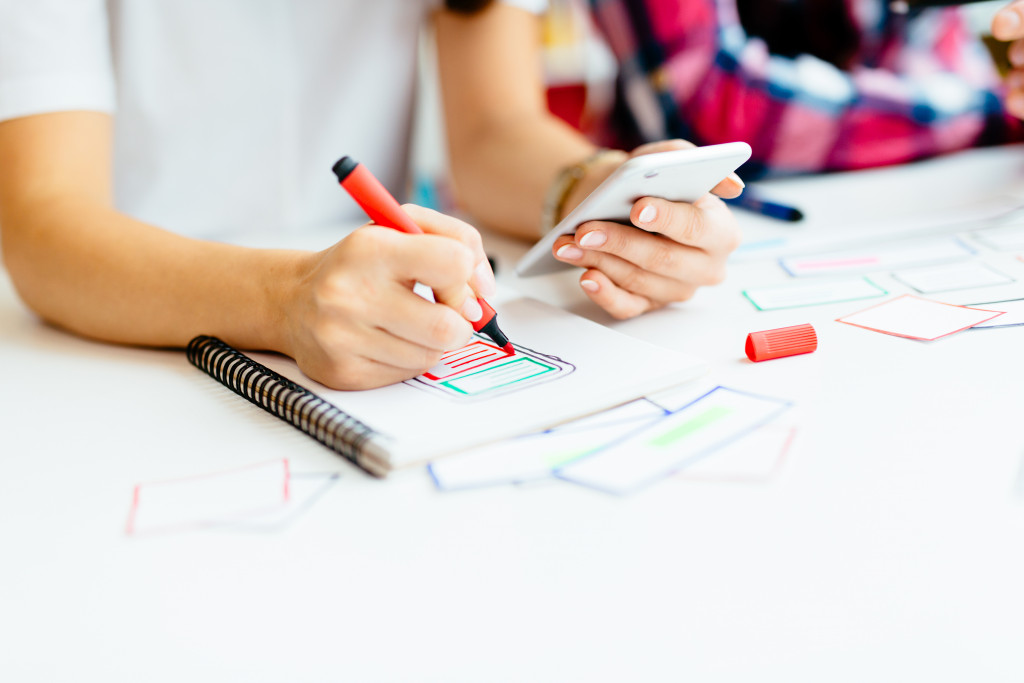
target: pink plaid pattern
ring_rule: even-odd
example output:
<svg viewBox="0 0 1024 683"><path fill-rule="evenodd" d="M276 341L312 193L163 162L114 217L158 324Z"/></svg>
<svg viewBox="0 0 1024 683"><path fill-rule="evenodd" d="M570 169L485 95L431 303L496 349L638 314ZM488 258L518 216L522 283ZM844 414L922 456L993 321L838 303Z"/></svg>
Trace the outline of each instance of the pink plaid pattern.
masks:
<svg viewBox="0 0 1024 683"><path fill-rule="evenodd" d="M860 50L851 69L845 71L809 55L788 58L770 54L763 41L744 32L733 0L591 0L595 21L621 64L620 103L608 127L624 147L663 137L684 137L703 145L742 139L752 145L754 155L743 171L749 177L864 168L905 162L972 146L1024 140L1024 126L1002 110L999 77L982 43L969 32L957 9L923 10L908 19L889 13L887 0L844 0L861 33Z"/></svg>

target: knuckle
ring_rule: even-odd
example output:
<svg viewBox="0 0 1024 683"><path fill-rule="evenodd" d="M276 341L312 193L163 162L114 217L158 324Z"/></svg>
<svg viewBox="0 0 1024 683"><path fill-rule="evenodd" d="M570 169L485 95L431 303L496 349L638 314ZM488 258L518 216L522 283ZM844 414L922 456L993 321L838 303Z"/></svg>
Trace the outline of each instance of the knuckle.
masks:
<svg viewBox="0 0 1024 683"><path fill-rule="evenodd" d="M647 263L648 269L654 272L665 274L674 274L680 267L677 251L678 250L667 244L660 244L650 253Z"/></svg>
<svg viewBox="0 0 1024 683"><path fill-rule="evenodd" d="M394 365L408 369L413 372L420 373L424 372L437 365L441 358L444 352L439 350L429 348L416 344L414 345L407 345L402 350L400 356L396 357Z"/></svg>
<svg viewBox="0 0 1024 683"><path fill-rule="evenodd" d="M454 224L456 229L462 242L463 242L472 250L483 251L483 242L482 237L478 230L471 225L463 221L455 219Z"/></svg>
<svg viewBox="0 0 1024 683"><path fill-rule="evenodd" d="M708 285L718 285L723 283L727 277L727 270L724 264L720 263L715 263L709 270L707 279Z"/></svg>
<svg viewBox="0 0 1024 683"><path fill-rule="evenodd" d="M622 300L620 297L609 302L605 307L606 311L614 318L618 320L626 320L635 317L644 311L634 303Z"/></svg>
<svg viewBox="0 0 1024 683"><path fill-rule="evenodd" d="M702 241L707 231L707 222L704 213L699 210L688 212L683 221L682 232L683 238L689 242L694 243Z"/></svg>
<svg viewBox="0 0 1024 683"><path fill-rule="evenodd" d="M681 283L678 287L675 288L669 301L676 301L681 302L691 300L696 293L697 287L693 285L685 283Z"/></svg>
<svg viewBox="0 0 1024 683"><path fill-rule="evenodd" d="M366 225L352 232L345 238L344 242L349 249L359 254L378 255L384 248L383 231L373 229L371 225Z"/></svg>
<svg viewBox="0 0 1024 683"><path fill-rule="evenodd" d="M412 218L417 224L422 223L428 223L432 217L436 214L433 210L413 203L403 203L400 208Z"/></svg>
<svg viewBox="0 0 1024 683"><path fill-rule="evenodd" d="M459 282L464 282L468 280L473 271L475 264L473 254L469 248L462 244L458 244L457 248L453 249L450 258L450 267L452 268L453 274Z"/></svg>
<svg viewBox="0 0 1024 683"><path fill-rule="evenodd" d="M440 362L443 355L442 351L423 348L422 351L418 366L426 370L427 370L435 366Z"/></svg>
<svg viewBox="0 0 1024 683"><path fill-rule="evenodd" d="M657 202L657 214L653 224L654 231L663 234L670 232L675 224L685 219L685 212L680 210L676 203L665 201Z"/></svg>
<svg viewBox="0 0 1024 683"><path fill-rule="evenodd" d="M631 240L650 236L645 232L638 232L635 228L614 223L609 223L602 226L600 229L605 235L607 241L598 248L598 252L621 253L630 246Z"/></svg>
<svg viewBox="0 0 1024 683"><path fill-rule="evenodd" d="M314 284L312 293L314 306L323 323L327 324L327 319L356 319L364 317L368 310L380 297L380 282L375 278L365 275L353 278L339 273L321 280Z"/></svg>
<svg viewBox="0 0 1024 683"><path fill-rule="evenodd" d="M375 385L375 379L369 371L368 364L358 358L345 354L334 358L325 371L321 381L331 387L348 390L369 388Z"/></svg>
<svg viewBox="0 0 1024 683"><path fill-rule="evenodd" d="M453 348L465 334L468 323L448 307L438 306L436 311L429 323L427 333L427 339L431 342L431 346L436 348L447 349Z"/></svg>
<svg viewBox="0 0 1024 683"><path fill-rule="evenodd" d="M437 237L430 241L430 250L422 255L429 260L434 271L447 283L464 283L468 280L474 266L474 259L471 250L463 244L449 238Z"/></svg>
<svg viewBox="0 0 1024 683"><path fill-rule="evenodd" d="M630 267L616 280L616 284L621 288L630 292L639 292L643 291L648 281L648 276L646 271L636 267Z"/></svg>

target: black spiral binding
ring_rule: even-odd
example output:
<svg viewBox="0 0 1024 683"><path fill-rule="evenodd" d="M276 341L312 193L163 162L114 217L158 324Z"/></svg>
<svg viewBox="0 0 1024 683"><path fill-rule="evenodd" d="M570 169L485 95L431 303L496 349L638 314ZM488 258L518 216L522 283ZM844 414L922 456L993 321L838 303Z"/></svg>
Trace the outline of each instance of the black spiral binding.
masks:
<svg viewBox="0 0 1024 683"><path fill-rule="evenodd" d="M197 336L187 345L187 357L191 363L242 397L278 417L359 466L359 460L364 444L377 433L371 428L305 388L252 359L217 338L209 336Z"/></svg>

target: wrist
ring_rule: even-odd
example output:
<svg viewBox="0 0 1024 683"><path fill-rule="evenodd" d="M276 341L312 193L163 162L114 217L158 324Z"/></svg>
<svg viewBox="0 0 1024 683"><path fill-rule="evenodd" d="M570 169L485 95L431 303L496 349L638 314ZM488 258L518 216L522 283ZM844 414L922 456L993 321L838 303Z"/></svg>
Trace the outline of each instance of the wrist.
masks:
<svg viewBox="0 0 1024 683"><path fill-rule="evenodd" d="M273 250L266 253L266 259L260 280L261 289L258 295L261 301L261 315L253 316L260 328L251 331L254 338L259 340L260 348L279 352L294 358L302 336L304 299L303 292L308 289L310 277L315 269L317 255L311 252L284 250Z"/></svg>
<svg viewBox="0 0 1024 683"><path fill-rule="evenodd" d="M568 194L557 219L560 220L567 215L602 183L620 166L630 157L627 153L619 150L608 150L601 157L587 167L583 175Z"/></svg>
<svg viewBox="0 0 1024 683"><path fill-rule="evenodd" d="M540 227L540 237L548 232L592 191L616 168L628 158L628 154L620 150L600 149L582 160L561 169L549 186L545 199Z"/></svg>

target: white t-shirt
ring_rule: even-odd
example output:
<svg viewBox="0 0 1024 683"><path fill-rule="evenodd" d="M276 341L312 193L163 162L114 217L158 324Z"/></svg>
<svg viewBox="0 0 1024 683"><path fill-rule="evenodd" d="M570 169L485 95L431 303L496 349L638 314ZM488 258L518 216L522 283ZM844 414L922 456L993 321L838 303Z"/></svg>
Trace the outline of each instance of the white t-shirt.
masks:
<svg viewBox="0 0 1024 683"><path fill-rule="evenodd" d="M356 217L359 212L338 188L330 169L338 158L347 154L365 163L399 198L404 194L415 89L418 36L429 13L442 0L0 0L0 120L53 111L90 110L115 113L114 169L117 207L125 213L180 233L197 236L227 236L235 232L295 229ZM546 0L501 0L536 12Z"/></svg>

